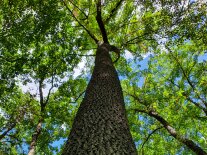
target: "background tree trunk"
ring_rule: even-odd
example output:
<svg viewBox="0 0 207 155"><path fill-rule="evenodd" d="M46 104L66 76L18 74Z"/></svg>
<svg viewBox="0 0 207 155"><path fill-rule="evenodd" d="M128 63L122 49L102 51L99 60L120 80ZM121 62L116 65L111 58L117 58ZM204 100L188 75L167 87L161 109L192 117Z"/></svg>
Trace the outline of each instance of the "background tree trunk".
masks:
<svg viewBox="0 0 207 155"><path fill-rule="evenodd" d="M109 53L110 45L104 43L98 47L96 55L95 65L93 73L90 81L86 90L85 96L79 108L77 113L67 142L62 154L65 155L93 154L100 155L122 154L135 155L137 154L136 148L131 135L130 132L126 115L122 90L118 76L118 75L114 67Z"/></svg>
<svg viewBox="0 0 207 155"><path fill-rule="evenodd" d="M42 117L40 120L39 120L34 133L32 136L32 140L30 144L30 148L28 154L29 155L35 155L35 150L37 143L38 138L40 135L42 127L43 119Z"/></svg>

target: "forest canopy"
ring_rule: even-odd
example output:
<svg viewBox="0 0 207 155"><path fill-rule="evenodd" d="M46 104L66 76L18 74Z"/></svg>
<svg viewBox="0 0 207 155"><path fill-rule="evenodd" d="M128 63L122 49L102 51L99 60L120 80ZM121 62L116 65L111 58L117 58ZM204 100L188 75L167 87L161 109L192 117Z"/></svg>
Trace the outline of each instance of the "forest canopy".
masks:
<svg viewBox="0 0 207 155"><path fill-rule="evenodd" d="M111 47L116 47L119 52L110 52L113 61L121 83L129 126L138 154L156 155L179 154L185 155L202 153L207 155L207 98L206 94L207 90L207 0L201 0L89 0L0 0L0 108L0 154L27 154L33 146L37 155L61 154L65 143L72 127L73 121L83 98L93 70L96 55L97 45L103 43L110 43Z"/></svg>

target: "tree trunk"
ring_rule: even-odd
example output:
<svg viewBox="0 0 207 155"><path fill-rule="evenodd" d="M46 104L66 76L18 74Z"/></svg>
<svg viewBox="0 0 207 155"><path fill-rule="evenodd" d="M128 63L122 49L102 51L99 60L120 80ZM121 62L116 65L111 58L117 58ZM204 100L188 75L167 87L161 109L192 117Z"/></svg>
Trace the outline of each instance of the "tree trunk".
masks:
<svg viewBox="0 0 207 155"><path fill-rule="evenodd" d="M65 155L78 155L82 154L93 155L109 155L113 154L128 155L136 155L137 153L136 148L131 135L130 132L126 115L122 90L119 79L118 80L118 75L114 67L109 53L110 49L110 45L104 43L98 47L96 55L95 65L93 73L90 81L86 90L85 96L79 108L77 113L67 142L62 154Z"/></svg>
<svg viewBox="0 0 207 155"><path fill-rule="evenodd" d="M42 88L43 90L43 83L44 79L40 79L39 84L39 88L40 100L41 110L40 117L38 121L38 123L36 127L35 131L32 136L32 141L31 141L29 150L28 155L34 155L36 154L35 151L38 139L39 135L40 136L42 128L42 126L44 119L44 114L45 108L48 102L50 93L50 91L49 89L48 97L46 101L47 102L44 102L43 93ZM53 87L52 85L51 89Z"/></svg>
<svg viewBox="0 0 207 155"><path fill-rule="evenodd" d="M37 143L38 138L41 132L42 126L43 118L39 118L41 119L39 120L37 125L36 128L36 129L33 135L32 136L32 140L30 144L30 148L28 154L29 155L35 155L35 150Z"/></svg>

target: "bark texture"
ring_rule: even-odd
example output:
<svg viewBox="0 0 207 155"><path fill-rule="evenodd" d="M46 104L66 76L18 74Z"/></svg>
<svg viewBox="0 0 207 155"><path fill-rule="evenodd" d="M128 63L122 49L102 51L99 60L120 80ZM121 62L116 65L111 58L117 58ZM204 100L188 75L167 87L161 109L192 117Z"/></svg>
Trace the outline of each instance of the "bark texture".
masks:
<svg viewBox="0 0 207 155"><path fill-rule="evenodd" d="M36 129L33 135L32 136L32 140L30 144L30 148L28 154L29 155L35 155L35 146L36 148L38 138L41 132L43 119L40 119L36 127Z"/></svg>
<svg viewBox="0 0 207 155"><path fill-rule="evenodd" d="M44 78L40 79L39 84L39 90L40 98L41 112L40 117L38 121L38 123L36 127L35 131L32 136L32 141L31 141L29 150L28 155L35 155L36 153L36 151L35 151L38 139L41 133L43 121L44 121L44 116L45 108L48 102L51 90L53 87L53 76L52 78L52 86L49 91L46 101L47 102L44 102L43 91L43 84Z"/></svg>
<svg viewBox="0 0 207 155"><path fill-rule="evenodd" d="M73 126L64 149L62 155L114 155L136 155L137 153L136 148L131 135L130 132L126 115L123 96L122 90L118 76L116 71L114 67L109 53L110 49L110 45L105 43L98 47L96 55L95 65L91 80L90 81L86 90L85 96L79 108L74 121Z"/></svg>

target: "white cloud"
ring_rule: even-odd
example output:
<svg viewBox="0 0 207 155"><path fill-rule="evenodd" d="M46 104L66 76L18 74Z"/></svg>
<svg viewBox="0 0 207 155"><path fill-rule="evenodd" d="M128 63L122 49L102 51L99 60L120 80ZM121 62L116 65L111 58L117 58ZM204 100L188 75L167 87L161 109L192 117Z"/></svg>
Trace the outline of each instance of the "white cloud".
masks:
<svg viewBox="0 0 207 155"><path fill-rule="evenodd" d="M145 54L142 54L143 59L147 58L149 56L154 53L149 52Z"/></svg>
<svg viewBox="0 0 207 155"><path fill-rule="evenodd" d="M65 132L66 128L66 123L63 123L61 126L61 127Z"/></svg>
<svg viewBox="0 0 207 155"><path fill-rule="evenodd" d="M6 115L4 111L0 108L0 116L5 118L5 114Z"/></svg>
<svg viewBox="0 0 207 155"><path fill-rule="evenodd" d="M135 57L127 50L125 50L125 55L126 59L133 59Z"/></svg>
<svg viewBox="0 0 207 155"><path fill-rule="evenodd" d="M75 67L73 77L75 78L80 75L82 71L83 71L86 64L86 59L83 58L81 62L79 63L77 67Z"/></svg>

